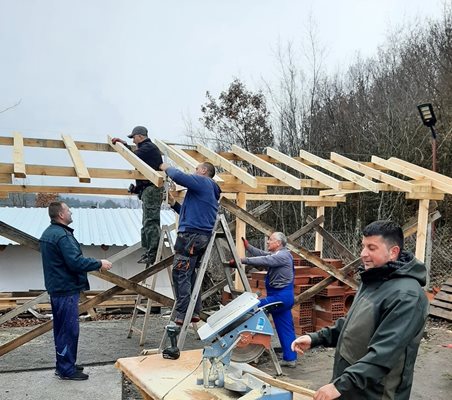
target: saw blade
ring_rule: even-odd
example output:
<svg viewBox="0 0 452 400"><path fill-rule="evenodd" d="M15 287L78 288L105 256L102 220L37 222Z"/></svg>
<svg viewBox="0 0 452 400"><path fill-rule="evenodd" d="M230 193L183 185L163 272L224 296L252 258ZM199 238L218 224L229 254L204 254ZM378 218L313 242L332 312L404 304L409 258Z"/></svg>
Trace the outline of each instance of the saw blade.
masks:
<svg viewBox="0 0 452 400"><path fill-rule="evenodd" d="M265 347L261 344L250 344L243 347L235 347L232 351L231 356L231 360L235 362L244 363L248 363L253 361L261 355L265 351Z"/></svg>

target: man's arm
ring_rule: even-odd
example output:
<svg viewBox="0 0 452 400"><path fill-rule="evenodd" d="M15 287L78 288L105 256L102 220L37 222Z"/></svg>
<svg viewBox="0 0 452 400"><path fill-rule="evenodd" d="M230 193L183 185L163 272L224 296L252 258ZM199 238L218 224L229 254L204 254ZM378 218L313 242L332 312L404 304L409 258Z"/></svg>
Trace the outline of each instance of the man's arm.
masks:
<svg viewBox="0 0 452 400"><path fill-rule="evenodd" d="M292 260L288 254L280 251L274 253L270 253L266 255L262 256L250 257L246 257L241 259L242 263L249 265L260 266L267 268L286 266L292 268Z"/></svg>
<svg viewBox="0 0 452 400"><path fill-rule="evenodd" d="M176 168L172 167L168 163L163 163L158 167L167 174L174 182L187 188L193 190L199 190L206 189L202 178L198 176L192 174L188 174L184 173Z"/></svg>

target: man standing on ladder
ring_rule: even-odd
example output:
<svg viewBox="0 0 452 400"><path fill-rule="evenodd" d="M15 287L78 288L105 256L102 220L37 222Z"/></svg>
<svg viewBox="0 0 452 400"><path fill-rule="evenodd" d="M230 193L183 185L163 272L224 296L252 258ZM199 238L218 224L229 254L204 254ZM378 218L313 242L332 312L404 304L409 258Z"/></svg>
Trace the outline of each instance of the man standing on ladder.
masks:
<svg viewBox="0 0 452 400"><path fill-rule="evenodd" d="M143 217L142 221L141 238L142 247L146 249L145 253L141 257L137 263L153 264L156 258L160 235L160 212L163 194L163 189L156 186L148 180L136 180L136 185L131 184L129 188L129 192L137 194L139 199L142 200ZM133 142L137 147L133 153L155 170L159 170L159 167L162 162L162 157L158 148L148 137L148 129L142 126L136 126L128 137L132 138ZM113 138L111 143L115 144L119 142L123 144L130 149L126 142L119 138Z"/></svg>
<svg viewBox="0 0 452 400"><path fill-rule="evenodd" d="M217 215L221 190L213 179L215 172L215 168L210 162L205 162L198 165L194 174L186 174L164 162L160 166L160 170L164 171L174 182L187 188L187 192L182 205L175 203L172 208L180 214L178 232L174 248L175 253L172 273L176 299L176 307L175 324L183 325L187 309L189 305L193 287L196 280L196 270L211 238ZM198 296L191 322L198 322L201 309L201 296Z"/></svg>

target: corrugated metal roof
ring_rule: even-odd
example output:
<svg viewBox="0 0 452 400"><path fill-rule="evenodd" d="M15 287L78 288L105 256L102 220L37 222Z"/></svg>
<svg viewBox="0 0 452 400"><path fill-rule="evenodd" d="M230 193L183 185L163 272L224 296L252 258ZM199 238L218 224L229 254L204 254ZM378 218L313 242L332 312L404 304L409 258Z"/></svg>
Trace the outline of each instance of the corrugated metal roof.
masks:
<svg viewBox="0 0 452 400"><path fill-rule="evenodd" d="M129 246L133 245L141 240L142 213L142 209L129 209L125 208L111 209L101 209L71 208L73 221L70 226L74 229L74 235L81 244L86 245L103 245ZM13 227L31 235L39 239L43 232L50 223L47 208L32 208L0 207L0 220ZM161 225L170 225L175 222L175 218L176 214L170 210L161 210ZM0 245L18 244L0 235Z"/></svg>

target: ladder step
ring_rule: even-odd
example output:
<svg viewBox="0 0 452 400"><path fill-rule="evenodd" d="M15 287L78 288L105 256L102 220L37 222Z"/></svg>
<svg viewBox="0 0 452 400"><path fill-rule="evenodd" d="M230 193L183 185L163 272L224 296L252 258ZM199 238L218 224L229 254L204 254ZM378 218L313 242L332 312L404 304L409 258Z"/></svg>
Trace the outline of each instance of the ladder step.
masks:
<svg viewBox="0 0 452 400"><path fill-rule="evenodd" d="M134 326L133 325L130 329L130 331L132 331L136 333L141 334L142 332L142 330Z"/></svg>

